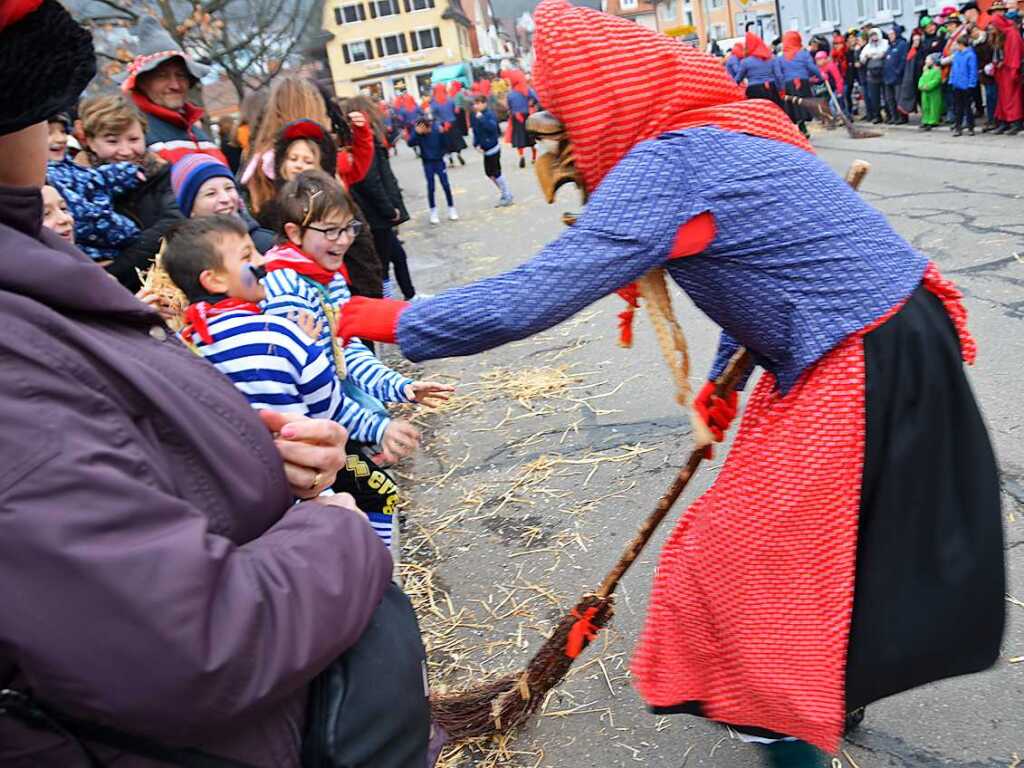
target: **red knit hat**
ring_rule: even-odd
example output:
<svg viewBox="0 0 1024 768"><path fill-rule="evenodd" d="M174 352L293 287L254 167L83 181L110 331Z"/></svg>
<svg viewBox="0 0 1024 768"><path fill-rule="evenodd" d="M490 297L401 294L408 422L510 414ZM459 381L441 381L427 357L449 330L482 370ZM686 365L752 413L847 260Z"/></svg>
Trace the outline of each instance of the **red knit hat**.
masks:
<svg viewBox="0 0 1024 768"><path fill-rule="evenodd" d="M787 142L812 152L810 144L778 106L766 100L746 99L744 90L729 77L720 61L677 40L645 28L633 22L588 8L572 6L565 0L542 0L535 10L535 50L534 81L542 104L566 125L573 147L576 166L590 191L594 190L607 173L638 143L681 128L711 126Z"/></svg>

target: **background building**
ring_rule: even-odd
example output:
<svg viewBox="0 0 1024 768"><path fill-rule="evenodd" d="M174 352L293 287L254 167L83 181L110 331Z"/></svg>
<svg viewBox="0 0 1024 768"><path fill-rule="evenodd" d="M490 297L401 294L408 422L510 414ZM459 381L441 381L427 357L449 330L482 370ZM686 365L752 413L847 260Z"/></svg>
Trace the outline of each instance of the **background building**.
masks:
<svg viewBox="0 0 1024 768"><path fill-rule="evenodd" d="M784 30L795 29L806 35L829 32L836 28L843 30L868 24L885 28L897 23L909 29L915 27L922 14L935 15L943 7L960 3L946 0L779 0L780 14ZM986 9L991 5L992 0L979 0L979 7Z"/></svg>
<svg viewBox="0 0 1024 768"><path fill-rule="evenodd" d="M473 25L458 0L332 0L324 5L324 30L334 35L326 46L331 75L336 93L340 96L353 95L366 90L380 98L391 99L398 91L407 90L414 95L426 95L430 90L431 71L438 66L463 62L473 58L471 35Z"/></svg>
<svg viewBox="0 0 1024 768"><path fill-rule="evenodd" d="M604 10L611 14L630 19L651 29L659 31L676 30L682 27L693 27L703 47L713 40L721 42L744 36L747 29L751 29L770 41L779 35L775 0L762 0L755 2L751 0L604 0Z"/></svg>

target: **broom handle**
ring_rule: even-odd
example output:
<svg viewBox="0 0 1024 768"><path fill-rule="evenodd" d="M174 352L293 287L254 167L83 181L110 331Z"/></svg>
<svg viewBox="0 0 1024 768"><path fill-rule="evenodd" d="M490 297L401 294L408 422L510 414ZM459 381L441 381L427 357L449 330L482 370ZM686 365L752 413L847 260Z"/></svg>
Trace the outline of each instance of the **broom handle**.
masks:
<svg viewBox="0 0 1024 768"><path fill-rule="evenodd" d="M613 594L620 580L635 561L683 491L698 468L704 456L704 448L699 448L692 451L688 460L659 501L656 508L646 520L619 560L606 577L596 593L599 598L606 598ZM737 351L724 371L716 380L715 396L724 398L735 389L737 384L754 366L752 355L744 348ZM856 191L870 169L870 164L862 160L853 160L844 179Z"/></svg>
<svg viewBox="0 0 1024 768"><path fill-rule="evenodd" d="M679 472L668 489L659 501L655 509L646 520L619 560L606 577L597 592L598 598L606 598L613 594L620 580L642 551L660 524L684 490L704 458L705 448L697 448L691 452L689 459ZM740 349L734 356L724 371L716 380L715 396L724 398L735 389L737 384L753 367L753 357L746 349Z"/></svg>

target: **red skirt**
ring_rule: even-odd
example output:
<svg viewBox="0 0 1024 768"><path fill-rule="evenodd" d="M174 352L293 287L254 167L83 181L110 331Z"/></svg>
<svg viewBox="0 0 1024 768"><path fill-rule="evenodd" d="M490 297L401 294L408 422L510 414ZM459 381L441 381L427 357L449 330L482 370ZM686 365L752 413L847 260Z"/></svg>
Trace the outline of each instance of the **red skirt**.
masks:
<svg viewBox="0 0 1024 768"><path fill-rule="evenodd" d="M663 549L653 587L647 620L631 667L641 696L657 711L695 712L724 723L761 728L803 739L831 752L838 746L849 701L846 676L859 556L858 537L865 477L866 409L865 336L901 310L901 306L843 342L807 371L784 397L777 392L773 375L764 373L748 399L734 444L714 485L685 513ZM969 669L946 672L927 668L889 686L859 680L854 688L870 700L931 680L991 664L1002 632L1001 570L994 566L983 587L986 623L992 625ZM978 503L986 506L985 531L983 553L970 552L970 562L983 569L1002 556L995 463L990 450L981 457L983 482ZM958 292L930 265L923 286L940 298L956 329L960 345L946 322L958 370L960 353L970 361L975 356ZM986 446L987 436L964 378L974 432ZM967 611L978 601L977 583L961 583ZM873 652L854 656L891 657L888 647L867 644ZM907 586L883 583L875 595ZM888 498L886 506L916 507L914 498L894 505ZM880 635L870 617L861 625ZM914 519L910 536L923 524Z"/></svg>

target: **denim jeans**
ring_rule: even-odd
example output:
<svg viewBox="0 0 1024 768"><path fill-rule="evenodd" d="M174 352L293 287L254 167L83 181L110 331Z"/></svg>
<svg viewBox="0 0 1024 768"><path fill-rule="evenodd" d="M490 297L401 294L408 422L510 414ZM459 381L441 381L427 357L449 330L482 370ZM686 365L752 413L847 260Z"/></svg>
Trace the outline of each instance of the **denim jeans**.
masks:
<svg viewBox="0 0 1024 768"><path fill-rule="evenodd" d="M994 82L984 84L985 98L985 106L988 123L993 123L995 119L994 116L998 100L998 87Z"/></svg>

